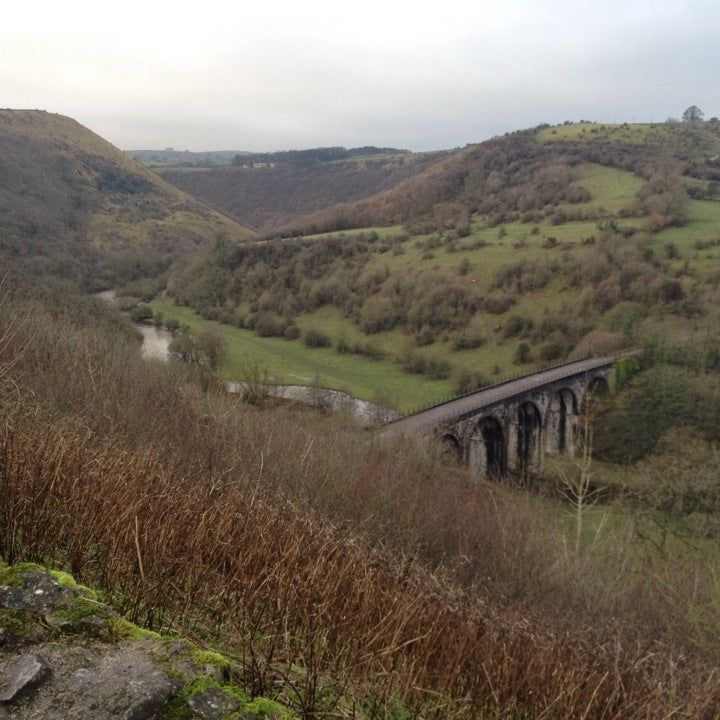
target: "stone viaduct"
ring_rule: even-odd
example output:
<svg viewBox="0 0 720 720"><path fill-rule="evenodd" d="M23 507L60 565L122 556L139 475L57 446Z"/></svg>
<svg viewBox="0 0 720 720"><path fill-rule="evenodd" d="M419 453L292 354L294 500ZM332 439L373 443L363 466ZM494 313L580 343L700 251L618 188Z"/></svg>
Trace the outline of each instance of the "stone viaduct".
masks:
<svg viewBox="0 0 720 720"><path fill-rule="evenodd" d="M537 472L542 469L545 455L565 453L572 456L579 445L580 419L589 396L607 392L614 365L624 354L574 361L485 388L431 407L386 424L381 437L390 437L405 434L435 435L449 452L479 475L489 477L500 477L511 471L523 474Z"/></svg>

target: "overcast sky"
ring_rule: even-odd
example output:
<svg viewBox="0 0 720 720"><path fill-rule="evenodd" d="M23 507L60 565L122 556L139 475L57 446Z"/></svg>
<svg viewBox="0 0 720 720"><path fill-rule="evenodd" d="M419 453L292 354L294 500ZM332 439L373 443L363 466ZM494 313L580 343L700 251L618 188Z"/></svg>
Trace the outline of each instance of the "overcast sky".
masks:
<svg viewBox="0 0 720 720"><path fill-rule="evenodd" d="M144 0L5 2L0 15L0 106L39 108L70 115L124 149L150 148L267 150L332 145L390 145L420 150L460 146L510 130L567 119L597 119L609 122L663 120L696 103L708 116L720 114L720 2L716 0L474 0L354 1L283 0L163 2Z"/></svg>

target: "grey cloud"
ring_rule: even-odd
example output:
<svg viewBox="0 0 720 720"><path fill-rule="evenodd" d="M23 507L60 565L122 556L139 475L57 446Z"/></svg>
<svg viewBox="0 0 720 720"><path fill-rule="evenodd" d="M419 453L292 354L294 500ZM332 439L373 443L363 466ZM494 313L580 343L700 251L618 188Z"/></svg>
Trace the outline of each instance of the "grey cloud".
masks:
<svg viewBox="0 0 720 720"><path fill-rule="evenodd" d="M73 116L122 147L162 147L169 145L198 150L229 148L258 150L332 144L388 144L423 149L451 147L533 124L583 118L607 121L661 120L695 102L710 115L720 114L718 91L720 6L710 0L577 2L514 0L502 4L449 2L397 6L377 0L343 15L336 4L319 2L278 8L275 4L251 12L210 0L205 16L201 5L192 16L138 15L124 18L110 34L103 30L103 18L91 15L81 24L56 19L54 27L39 27L27 16L10 14L0 29L0 86L5 92L0 105L42 107Z"/></svg>

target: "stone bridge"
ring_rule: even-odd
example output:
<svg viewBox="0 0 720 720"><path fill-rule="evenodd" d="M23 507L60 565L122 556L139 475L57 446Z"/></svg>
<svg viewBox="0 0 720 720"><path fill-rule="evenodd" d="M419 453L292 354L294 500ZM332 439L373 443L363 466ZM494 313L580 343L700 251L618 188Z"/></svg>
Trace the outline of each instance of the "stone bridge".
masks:
<svg viewBox="0 0 720 720"><path fill-rule="evenodd" d="M385 427L381 437L390 437L405 434L433 435L440 439L449 452L481 476L500 477L511 471L524 474L541 471L546 454L574 453L579 444L580 418L590 394L607 393L614 364L619 358L632 353L622 354L575 361L494 385L439 404L389 423Z"/></svg>

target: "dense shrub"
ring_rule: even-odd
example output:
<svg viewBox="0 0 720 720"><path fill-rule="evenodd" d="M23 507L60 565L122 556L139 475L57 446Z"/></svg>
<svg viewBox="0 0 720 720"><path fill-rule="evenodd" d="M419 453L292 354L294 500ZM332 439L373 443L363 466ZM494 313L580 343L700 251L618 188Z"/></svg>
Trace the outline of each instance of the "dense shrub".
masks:
<svg viewBox="0 0 720 720"><path fill-rule="evenodd" d="M481 302L481 307L489 313L499 315L503 314L517 302L514 297L510 295L491 295L483 298Z"/></svg>
<svg viewBox="0 0 720 720"><path fill-rule="evenodd" d="M261 337L286 337L285 332L286 332L287 324L285 320L271 313L265 312L259 312L254 317L246 320L247 326L251 328Z"/></svg>
<svg viewBox="0 0 720 720"><path fill-rule="evenodd" d="M309 348L317 348L330 347L332 343L329 335L322 331L316 328L308 328L303 335L303 343Z"/></svg>
<svg viewBox="0 0 720 720"><path fill-rule="evenodd" d="M381 360L385 358L385 353L379 348L373 344L368 342L351 342L342 336L337 342L336 347L336 351L340 354L349 354L362 356L374 360Z"/></svg>
<svg viewBox="0 0 720 720"><path fill-rule="evenodd" d="M476 370L473 371L465 369L460 369L455 373L453 386L456 393L461 394L468 393L486 386L490 384L488 378L482 371Z"/></svg>
<svg viewBox="0 0 720 720"><path fill-rule="evenodd" d="M519 294L540 290L547 286L551 281L553 273L557 271L558 266L522 260L514 263L505 264L494 273L492 284L493 288L513 291Z"/></svg>
<svg viewBox="0 0 720 720"><path fill-rule="evenodd" d="M508 338L513 338L519 336L528 335L534 327L534 321L530 318L519 315L512 315L507 318L503 328L503 337Z"/></svg>
<svg viewBox="0 0 720 720"><path fill-rule="evenodd" d="M528 343L522 342L517 345L513 358L513 361L517 364L527 364L532 360L532 356L531 349Z"/></svg>
<svg viewBox="0 0 720 720"><path fill-rule="evenodd" d="M288 340L295 340L300 338L301 332L297 325L288 324L284 331L284 337Z"/></svg>
<svg viewBox="0 0 720 720"><path fill-rule="evenodd" d="M138 323L147 321L151 320L153 316L153 312L149 305L143 304L139 304L132 309L130 314L133 321Z"/></svg>
<svg viewBox="0 0 720 720"><path fill-rule="evenodd" d="M485 335L475 332L470 332L468 333L462 333L456 336L452 343L452 349L457 351L475 349L483 346L488 341Z"/></svg>
<svg viewBox="0 0 720 720"><path fill-rule="evenodd" d="M403 370L410 374L421 374L433 379L445 379L449 377L451 370L451 366L447 361L442 359L428 358L418 353L409 351L404 356L402 360Z"/></svg>
<svg viewBox="0 0 720 720"><path fill-rule="evenodd" d="M541 361L546 362L557 360L565 355L567 351L565 346L561 343L556 341L550 341L543 344L538 351L538 355Z"/></svg>
<svg viewBox="0 0 720 720"><path fill-rule="evenodd" d="M427 326L423 326L415 335L415 344L419 347L424 347L433 344L435 341L435 332L431 328Z"/></svg>
<svg viewBox="0 0 720 720"><path fill-rule="evenodd" d="M616 403L598 416L596 423L596 449L599 457L616 462L632 462L641 458L651 451L657 441L665 432L674 427L692 427L700 431L708 440L720 441L720 392L716 381L688 370L668 365L661 365L637 374L620 394Z"/></svg>
<svg viewBox="0 0 720 720"><path fill-rule="evenodd" d="M368 334L374 334L385 330L389 330L396 326L402 319L402 313L400 308L389 297L374 295L369 298L364 304L360 313L360 326L363 331Z"/></svg>

